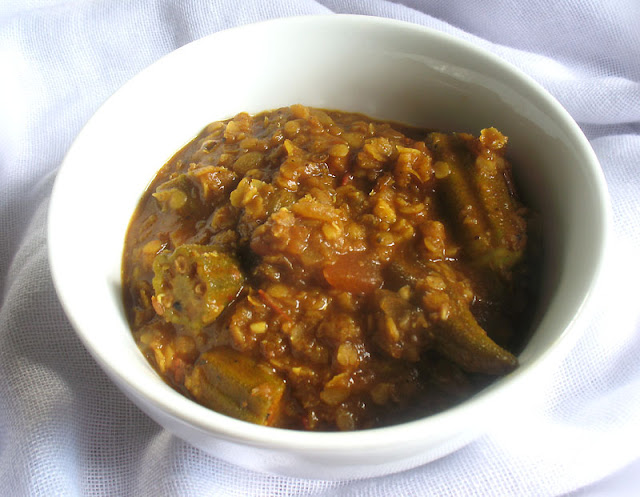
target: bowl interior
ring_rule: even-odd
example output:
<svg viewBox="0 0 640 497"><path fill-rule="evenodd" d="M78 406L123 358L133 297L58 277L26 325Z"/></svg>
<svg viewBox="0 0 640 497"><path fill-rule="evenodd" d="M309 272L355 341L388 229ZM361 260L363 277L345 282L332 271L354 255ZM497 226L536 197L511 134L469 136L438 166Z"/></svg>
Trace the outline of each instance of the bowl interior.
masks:
<svg viewBox="0 0 640 497"><path fill-rule="evenodd" d="M468 410L536 366L547 351L568 334L570 326L589 295L600 268L607 222L606 193L597 161L581 131L555 101L530 80L496 58L448 36L416 26L385 20L346 15L278 20L218 33L177 50L142 72L107 101L86 126L70 150L57 178L50 209L49 239L52 274L64 308L90 352L116 382L152 404L207 431L215 431L226 437L253 443L329 447L341 436L361 437L360 443L368 443L362 434L300 434L248 425L206 410L185 399L162 382L135 347L123 312L120 284L121 258L125 232L138 199L158 169L208 122L229 117L241 111L257 112L297 103L324 108L347 110L420 126L477 133L484 127L495 126L508 136L516 178L527 202L543 216L545 235L544 291L538 314L536 332L520 356L521 369L461 406ZM416 430L401 427L383 428L373 445L416 439ZM450 423L459 409L417 423Z"/></svg>

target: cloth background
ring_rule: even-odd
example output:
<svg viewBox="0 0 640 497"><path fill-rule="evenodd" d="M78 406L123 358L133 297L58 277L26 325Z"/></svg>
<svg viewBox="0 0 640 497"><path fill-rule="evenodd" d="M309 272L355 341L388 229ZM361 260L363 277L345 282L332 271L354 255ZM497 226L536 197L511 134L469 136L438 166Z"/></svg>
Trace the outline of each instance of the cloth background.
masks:
<svg viewBox="0 0 640 497"><path fill-rule="evenodd" d="M636 0L496 0L492 2L433 0L293 0L266 2L259 0L132 0L125 2L102 0L4 0L0 5L0 495L173 495L272 496L519 495L524 496L637 494L640 481L635 472L640 468L640 307L638 303L640 216L640 3ZM337 482L300 480L253 473L209 456L167 433L129 402L109 381L85 350L63 314L53 288L47 260L46 215L53 178L71 142L94 111L114 91L143 68L183 44L225 28L276 17L334 12L385 16L424 25L470 40L515 64L553 93L583 128L601 162L610 189L614 221L611 264L607 277L607 290L582 337L555 371L546 391L517 408L517 422L494 429L457 453L415 470L372 480ZM106 191L96 202L110 200Z"/></svg>

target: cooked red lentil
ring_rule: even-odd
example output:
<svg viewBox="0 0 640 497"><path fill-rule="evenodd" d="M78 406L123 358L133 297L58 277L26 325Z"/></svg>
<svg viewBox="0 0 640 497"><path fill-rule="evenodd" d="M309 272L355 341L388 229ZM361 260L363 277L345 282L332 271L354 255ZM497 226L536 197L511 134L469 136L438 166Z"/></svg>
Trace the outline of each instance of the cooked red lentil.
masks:
<svg viewBox="0 0 640 497"><path fill-rule="evenodd" d="M376 121L359 114L320 110L297 105L252 116L244 112L227 121L211 123L161 169L141 199L128 231L123 262L124 301L135 340L152 365L172 387L216 411L259 424L306 430L354 430L398 422L437 412L470 396L496 377L512 371L518 363L511 351L521 343L527 328L523 302L528 293L527 211L516 197L510 167L504 157L507 138L494 128L484 129L477 138L465 133L447 134Z"/></svg>

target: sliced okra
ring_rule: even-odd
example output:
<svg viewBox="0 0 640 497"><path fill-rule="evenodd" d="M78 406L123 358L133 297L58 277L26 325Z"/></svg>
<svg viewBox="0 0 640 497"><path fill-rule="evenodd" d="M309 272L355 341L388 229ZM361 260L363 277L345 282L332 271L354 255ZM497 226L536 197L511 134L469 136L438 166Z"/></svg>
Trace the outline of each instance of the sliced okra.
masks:
<svg viewBox="0 0 640 497"><path fill-rule="evenodd" d="M272 368L232 349L225 347L219 347L202 354L194 366L192 373L185 378L185 386L198 402L223 414L242 420L262 425L272 426L276 425L281 414L285 382Z"/></svg>

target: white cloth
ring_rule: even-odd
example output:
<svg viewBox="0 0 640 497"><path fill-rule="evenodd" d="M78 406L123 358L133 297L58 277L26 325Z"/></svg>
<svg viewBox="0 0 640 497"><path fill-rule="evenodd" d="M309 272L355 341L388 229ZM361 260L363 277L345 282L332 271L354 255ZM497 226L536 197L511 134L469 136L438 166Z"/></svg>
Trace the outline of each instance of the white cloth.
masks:
<svg viewBox="0 0 640 497"><path fill-rule="evenodd" d="M4 0L0 5L0 495L280 496L513 495L606 495L607 476L640 459L640 308L638 304L640 215L640 3L636 0L587 1L583 0L496 0L492 2L435 0L321 0L246 1L216 0L131 0L124 3L106 0ZM335 12L386 16L432 27L471 41L507 59L532 76L560 100L585 131L600 160L610 188L614 215L613 261L607 294L581 339L554 373L545 395L534 395L526 405L516 406L513 424L491 429L485 436L454 454L415 470L377 479L341 482L299 480L249 472L207 455L166 432L130 403L109 381L83 347L61 310L52 286L46 252L46 212L54 175L74 137L98 106L122 84L146 66L181 45L221 29L274 17ZM110 201L113 192L98 192L95 202ZM88 240L82 251L100 240Z"/></svg>

